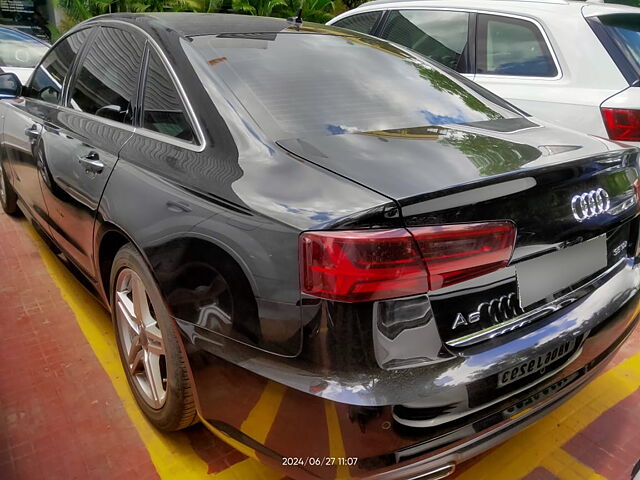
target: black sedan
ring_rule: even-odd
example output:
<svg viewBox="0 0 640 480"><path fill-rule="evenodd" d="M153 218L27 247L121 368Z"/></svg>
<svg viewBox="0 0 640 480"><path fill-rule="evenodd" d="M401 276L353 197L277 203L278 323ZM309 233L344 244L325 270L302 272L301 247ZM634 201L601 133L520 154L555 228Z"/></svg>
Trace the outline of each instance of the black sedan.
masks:
<svg viewBox="0 0 640 480"><path fill-rule="evenodd" d="M638 219L638 150L539 122L453 72L391 43L336 28L271 18L185 14L122 14L98 17L76 27L53 46L24 87L11 73L0 75L2 119L0 195L5 213L23 212L62 257L82 273L111 312L124 370L139 406L154 425L163 430L178 430L200 420L233 444L296 478L442 478L459 462L499 442L550 410L596 375L634 328L639 314ZM259 411L273 412L258 423Z"/></svg>

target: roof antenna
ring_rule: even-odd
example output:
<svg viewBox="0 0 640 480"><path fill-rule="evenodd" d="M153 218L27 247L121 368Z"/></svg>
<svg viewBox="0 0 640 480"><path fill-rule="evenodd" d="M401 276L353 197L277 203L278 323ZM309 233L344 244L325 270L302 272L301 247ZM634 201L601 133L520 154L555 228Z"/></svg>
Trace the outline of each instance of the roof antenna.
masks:
<svg viewBox="0 0 640 480"><path fill-rule="evenodd" d="M301 24L303 23L302 18L302 8L299 8L296 17L290 17L287 19L289 22L293 22L297 24Z"/></svg>

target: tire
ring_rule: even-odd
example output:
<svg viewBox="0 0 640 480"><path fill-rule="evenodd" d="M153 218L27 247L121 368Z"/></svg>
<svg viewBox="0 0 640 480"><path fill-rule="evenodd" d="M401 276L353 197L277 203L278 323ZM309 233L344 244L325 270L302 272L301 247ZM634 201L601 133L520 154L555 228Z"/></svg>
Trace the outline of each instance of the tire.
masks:
<svg viewBox="0 0 640 480"><path fill-rule="evenodd" d="M9 181L1 161L0 162L0 204L4 212L9 215L14 216L19 215L19 209L17 203L17 195L14 190Z"/></svg>
<svg viewBox="0 0 640 480"><path fill-rule="evenodd" d="M120 357L129 385L140 408L152 424L160 430L173 431L188 427L197 421L194 397L183 354L170 316L155 280L140 253L130 244L126 244L117 253L113 261L110 279L110 303Z"/></svg>

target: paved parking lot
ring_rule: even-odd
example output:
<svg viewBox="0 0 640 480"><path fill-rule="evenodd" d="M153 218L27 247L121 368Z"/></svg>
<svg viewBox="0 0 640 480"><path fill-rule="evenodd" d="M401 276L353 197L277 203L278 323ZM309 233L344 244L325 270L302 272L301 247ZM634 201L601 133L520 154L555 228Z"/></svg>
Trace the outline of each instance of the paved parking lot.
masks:
<svg viewBox="0 0 640 480"><path fill-rule="evenodd" d="M49 250L24 219L14 219L0 213L0 479L207 479L225 480L280 479L281 475L230 447L199 424L181 433L163 434L154 430L137 409L121 369L108 315L76 279ZM619 353L606 372L559 409L502 445L461 467L456 478L467 480L525 479L530 480L629 479L634 465L640 458L640 333L636 332ZM249 415L268 429L277 413L277 409L264 408Z"/></svg>

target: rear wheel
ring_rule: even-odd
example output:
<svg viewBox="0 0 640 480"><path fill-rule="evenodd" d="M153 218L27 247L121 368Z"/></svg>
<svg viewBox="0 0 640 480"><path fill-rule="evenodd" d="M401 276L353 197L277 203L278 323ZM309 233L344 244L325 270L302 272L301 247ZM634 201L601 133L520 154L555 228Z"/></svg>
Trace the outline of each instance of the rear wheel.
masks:
<svg viewBox="0 0 640 480"><path fill-rule="evenodd" d="M17 204L17 196L13 188L10 184L2 163L0 160L0 204L4 212L10 215L15 215L19 212Z"/></svg>
<svg viewBox="0 0 640 480"><path fill-rule="evenodd" d="M185 428L196 421L195 405L183 355L167 309L155 281L141 255L132 245L128 244L120 249L115 257L111 273L111 307L121 361L130 386L139 406L152 423L159 429L170 431Z"/></svg>

